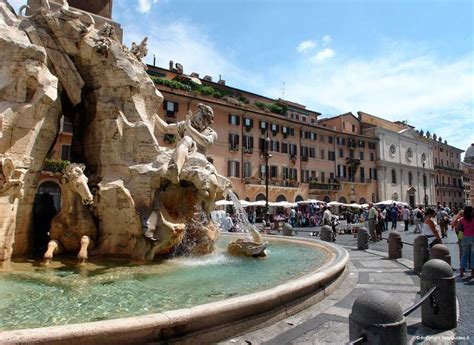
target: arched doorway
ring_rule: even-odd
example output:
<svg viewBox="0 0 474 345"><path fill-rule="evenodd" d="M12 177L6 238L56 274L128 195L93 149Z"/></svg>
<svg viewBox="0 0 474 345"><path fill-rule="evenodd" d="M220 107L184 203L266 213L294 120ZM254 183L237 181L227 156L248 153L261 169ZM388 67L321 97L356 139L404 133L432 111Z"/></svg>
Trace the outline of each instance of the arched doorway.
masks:
<svg viewBox="0 0 474 345"><path fill-rule="evenodd" d="M347 199L343 196L342 196L339 198L339 202L342 203L347 203Z"/></svg>
<svg viewBox="0 0 474 345"><path fill-rule="evenodd" d="M263 201L261 200L265 201L266 199L264 194L261 193L256 196L256 201Z"/></svg>
<svg viewBox="0 0 474 345"><path fill-rule="evenodd" d="M299 202L304 200L302 196L299 195L295 198L295 202Z"/></svg>
<svg viewBox="0 0 474 345"><path fill-rule="evenodd" d="M366 199L362 197L361 197L359 201L359 205L360 203L361 205L366 203Z"/></svg>
<svg viewBox="0 0 474 345"><path fill-rule="evenodd" d="M286 201L286 197L284 195L280 195L276 198L276 202Z"/></svg>
<svg viewBox="0 0 474 345"><path fill-rule="evenodd" d="M46 250L50 239L48 235L52 220L59 210L61 201L61 191L60 186L55 182L51 181L47 181L42 183L39 187L34 201L33 210L33 257L38 258L42 257Z"/></svg>
<svg viewBox="0 0 474 345"><path fill-rule="evenodd" d="M331 201L329 196L325 196L323 199L324 202L329 203Z"/></svg>

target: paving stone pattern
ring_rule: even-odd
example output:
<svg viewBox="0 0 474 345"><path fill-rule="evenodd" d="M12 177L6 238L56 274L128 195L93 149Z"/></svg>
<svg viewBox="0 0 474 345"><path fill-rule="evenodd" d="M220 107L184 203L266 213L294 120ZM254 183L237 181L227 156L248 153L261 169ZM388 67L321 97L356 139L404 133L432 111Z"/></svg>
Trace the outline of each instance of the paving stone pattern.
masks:
<svg viewBox="0 0 474 345"><path fill-rule="evenodd" d="M405 244L403 250L403 259L387 260L387 241L383 240L376 243L371 243L368 251L357 251L357 239L352 235L338 235L336 243L345 247L350 255L349 272L345 280L335 292L323 301L297 314L287 318L271 326L224 341L220 344L343 344L349 342L349 326L348 317L355 299L367 289L387 292L398 301L404 310L420 298L419 291L419 277L412 269L413 250L411 246ZM474 303L472 296L473 281L463 280L456 277L457 291L460 307L460 318L456 333L452 331L441 332L426 328L421 323L421 312L420 308L410 315L407 319L409 344L467 344L474 343L474 328L472 322ZM455 234L451 232L444 242L451 251L453 267L458 267L459 261ZM411 243L420 234L413 234L413 228L408 232L403 232L403 226L399 225L397 230L401 235L404 242ZM311 237L310 228L298 230L298 237ZM384 232L383 237L388 237L388 233Z"/></svg>

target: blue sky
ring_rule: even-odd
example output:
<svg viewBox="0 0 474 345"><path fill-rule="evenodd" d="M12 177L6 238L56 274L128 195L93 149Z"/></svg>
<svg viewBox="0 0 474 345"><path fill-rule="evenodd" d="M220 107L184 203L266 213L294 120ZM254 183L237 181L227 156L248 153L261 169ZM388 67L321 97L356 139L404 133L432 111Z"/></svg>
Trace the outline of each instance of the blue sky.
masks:
<svg viewBox="0 0 474 345"><path fill-rule="evenodd" d="M391 120L406 120L418 128L434 132L454 146L465 149L474 141L474 0L460 0L246 0L114 0L113 17L124 28L124 43L128 45L148 35L149 52L146 61L151 64L155 53L158 66L167 67L169 59L182 63L185 73L198 72L201 76L210 75L217 81L220 74L228 85L275 98L280 97L306 105L310 109L331 116L346 112L364 111Z"/></svg>

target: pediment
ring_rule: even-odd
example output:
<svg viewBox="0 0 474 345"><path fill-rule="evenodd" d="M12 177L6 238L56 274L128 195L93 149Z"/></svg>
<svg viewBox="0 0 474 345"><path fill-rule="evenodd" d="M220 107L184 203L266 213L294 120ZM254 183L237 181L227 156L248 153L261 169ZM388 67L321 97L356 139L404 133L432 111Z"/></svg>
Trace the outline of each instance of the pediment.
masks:
<svg viewBox="0 0 474 345"><path fill-rule="evenodd" d="M407 193L410 193L411 194L416 192L416 189L412 186L411 186L407 189Z"/></svg>
<svg viewBox="0 0 474 345"><path fill-rule="evenodd" d="M398 132L400 135L411 139L417 139L419 138L419 134L414 130L411 128L407 128Z"/></svg>

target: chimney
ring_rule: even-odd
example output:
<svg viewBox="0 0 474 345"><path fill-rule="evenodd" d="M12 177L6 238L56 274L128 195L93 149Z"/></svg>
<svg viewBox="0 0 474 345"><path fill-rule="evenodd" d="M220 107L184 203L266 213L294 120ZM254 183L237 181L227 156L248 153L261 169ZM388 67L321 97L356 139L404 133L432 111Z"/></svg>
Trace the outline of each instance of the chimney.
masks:
<svg viewBox="0 0 474 345"><path fill-rule="evenodd" d="M211 81L212 83L212 77L208 75L206 75L206 77L205 75L203 79L207 81Z"/></svg>
<svg viewBox="0 0 474 345"><path fill-rule="evenodd" d="M219 83L217 84L224 85L226 84L225 80L221 79L217 82Z"/></svg>
<svg viewBox="0 0 474 345"><path fill-rule="evenodd" d="M175 61L171 60L169 62L169 70L172 71L173 71L174 67L174 62Z"/></svg>
<svg viewBox="0 0 474 345"><path fill-rule="evenodd" d="M199 74L200 73L192 72L190 76L191 77L195 78L199 78Z"/></svg>

